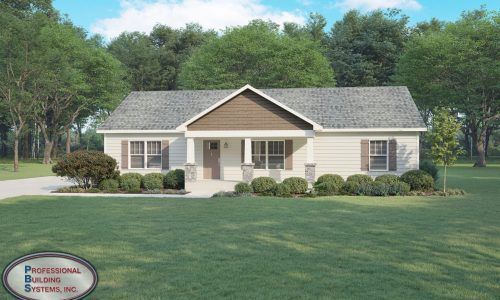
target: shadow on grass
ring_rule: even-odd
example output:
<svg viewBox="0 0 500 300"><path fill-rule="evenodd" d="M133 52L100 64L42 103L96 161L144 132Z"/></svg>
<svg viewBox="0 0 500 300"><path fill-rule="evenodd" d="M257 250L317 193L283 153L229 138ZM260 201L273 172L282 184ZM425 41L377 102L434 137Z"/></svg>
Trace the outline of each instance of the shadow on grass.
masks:
<svg viewBox="0 0 500 300"><path fill-rule="evenodd" d="M0 263L6 264L10 260L26 252L46 250L67 251L88 259L97 267L101 281L94 295L98 298L114 299L133 298L302 298L493 298L498 295L499 227L497 202L491 197L476 199L472 194L464 197L432 198L411 197L378 199L362 197L323 199L229 198L203 200L138 198L62 198L36 197L0 203L0 232L3 244L10 246L0 252Z"/></svg>

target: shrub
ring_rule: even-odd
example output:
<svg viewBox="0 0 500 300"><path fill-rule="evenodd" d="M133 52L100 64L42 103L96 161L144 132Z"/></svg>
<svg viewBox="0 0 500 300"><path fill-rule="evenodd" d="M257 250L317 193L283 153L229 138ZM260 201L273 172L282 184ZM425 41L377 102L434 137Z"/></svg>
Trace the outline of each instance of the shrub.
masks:
<svg viewBox="0 0 500 300"><path fill-rule="evenodd" d="M98 186L101 181L105 179L110 179L116 177L116 170L117 163L115 159L99 151L76 151L66 155L52 167L52 171L58 175L67 178L81 188L87 189L94 186Z"/></svg>
<svg viewBox="0 0 500 300"><path fill-rule="evenodd" d="M389 188L389 184L379 181L375 181L371 183L370 182L371 188L371 193L368 195L373 196L387 196L388 194Z"/></svg>
<svg viewBox="0 0 500 300"><path fill-rule="evenodd" d="M291 189L289 185L284 183L282 183L276 184L274 187L274 195L280 197L291 197Z"/></svg>
<svg viewBox="0 0 500 300"><path fill-rule="evenodd" d="M122 182L125 180L129 180L130 178L135 180L139 182L139 186L141 185L142 179L143 176L141 174L137 173L126 173L122 175L121 175L119 180L120 184L120 187L124 188L123 187Z"/></svg>
<svg viewBox="0 0 500 300"><path fill-rule="evenodd" d="M384 174L386 175L381 175L375 178L375 182L381 182L387 184L391 184L396 183L400 181L398 176L396 175L388 174Z"/></svg>
<svg viewBox="0 0 500 300"><path fill-rule="evenodd" d="M388 195L397 196L403 196L408 194L410 190L410 186L407 183L399 181L388 185Z"/></svg>
<svg viewBox="0 0 500 300"><path fill-rule="evenodd" d="M307 191L308 187L308 183L306 179L299 177L290 177L283 180L282 184L287 185L290 191L290 193L295 194L303 194Z"/></svg>
<svg viewBox="0 0 500 300"><path fill-rule="evenodd" d="M120 179L120 184L121 188L127 192L132 193L136 193L141 192L141 183L142 175L135 173L126 173L128 174L123 174Z"/></svg>
<svg viewBox="0 0 500 300"><path fill-rule="evenodd" d="M214 193L212 196L212 198L227 197L233 197L237 196L237 194L233 192L229 191L221 191Z"/></svg>
<svg viewBox="0 0 500 300"><path fill-rule="evenodd" d="M321 176L320 176L314 185L314 188L318 190L322 190L324 191L325 189L333 193L330 195L339 194L344 184L344 180L343 179L340 175L332 174L325 174ZM318 188L318 186L329 181L330 184Z"/></svg>
<svg viewBox="0 0 500 300"><path fill-rule="evenodd" d="M99 189L105 192L114 193L118 192L119 184L119 183L117 180L113 179L106 179L102 181L101 181L99 185Z"/></svg>
<svg viewBox="0 0 500 300"><path fill-rule="evenodd" d="M432 161L428 160L422 160L419 165L419 169L426 172L433 177L434 181L436 182L438 179L439 175L439 171L437 167Z"/></svg>
<svg viewBox="0 0 500 300"><path fill-rule="evenodd" d="M88 193L100 193L101 191L100 189L96 188L88 188L90 189L86 189L85 192Z"/></svg>
<svg viewBox="0 0 500 300"><path fill-rule="evenodd" d="M258 177L254 179L253 179L251 183L254 192L257 193L262 193L267 194L272 193L276 184L276 182L273 178L269 177Z"/></svg>
<svg viewBox="0 0 500 300"><path fill-rule="evenodd" d="M241 182L237 184L236 184L234 188L236 194L245 194L252 193L253 191L251 185L245 182Z"/></svg>
<svg viewBox="0 0 500 300"><path fill-rule="evenodd" d="M373 185L371 184L374 182L370 182L366 183L367 182L357 185L356 191L354 193L355 195L366 196L370 196L372 193L372 189Z"/></svg>
<svg viewBox="0 0 500 300"><path fill-rule="evenodd" d="M361 174L354 174L356 175L352 175L347 178L343 188L344 193L349 194L358 194L358 189L362 183L369 183L373 181L373 180L369 175Z"/></svg>
<svg viewBox="0 0 500 300"><path fill-rule="evenodd" d="M340 190L336 184L334 182L330 181L327 181L314 185L314 189L317 194L321 196L327 196L339 194Z"/></svg>
<svg viewBox="0 0 500 300"><path fill-rule="evenodd" d="M434 189L434 181L431 175L424 171L420 170L412 170L408 171L401 175L400 180L410 185L411 190L424 191L430 191Z"/></svg>
<svg viewBox="0 0 500 300"><path fill-rule="evenodd" d="M165 175L163 183L164 187L168 189L175 189L179 190L185 188L185 175L184 170L180 169L176 169L170 171Z"/></svg>
<svg viewBox="0 0 500 300"><path fill-rule="evenodd" d="M142 179L142 185L145 189L150 191L153 190L160 190L163 186L163 182L164 176L160 173L151 173L144 175Z"/></svg>
<svg viewBox="0 0 500 300"><path fill-rule="evenodd" d="M62 187L57 189L56 192L59 193L82 193L86 191L82 188L74 186L65 186L67 187Z"/></svg>

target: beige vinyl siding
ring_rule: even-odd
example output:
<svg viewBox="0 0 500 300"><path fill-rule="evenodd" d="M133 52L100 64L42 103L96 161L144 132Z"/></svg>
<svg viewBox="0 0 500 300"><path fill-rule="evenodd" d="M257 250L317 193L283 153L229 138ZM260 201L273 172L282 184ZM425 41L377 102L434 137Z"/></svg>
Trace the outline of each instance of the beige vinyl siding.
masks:
<svg viewBox="0 0 500 300"><path fill-rule="evenodd" d="M143 134L121 133L120 134L114 133L106 133L104 136L104 152L117 160L118 164L121 165L121 141L124 140L135 141L152 140L156 141L169 140L169 163L170 169L184 169L184 164L186 160L186 141L182 134ZM120 169L121 173L131 172L144 173L142 174L153 172L160 172L162 169L128 169L124 170Z"/></svg>
<svg viewBox="0 0 500 300"><path fill-rule="evenodd" d="M350 175L362 173L374 176L387 173L400 174L411 169L418 169L419 156L418 152L419 132L375 133L316 133L314 141L314 158L316 165L316 178L323 174L334 173L346 177ZM159 141L168 139L170 152L169 161L170 169L184 169L184 164L186 160L186 140L182 133L176 134L114 134L106 133L104 140L104 152L115 158L120 165L121 159L121 140L155 140ZM397 171L361 171L361 139L373 140L378 139L384 140L397 139ZM221 179L225 180L242 181L241 162L241 138L214 138L211 140L220 140L221 154L220 160L221 168ZM306 138L293 138L293 170L254 170L254 177L265 176L270 176L279 181L292 176L304 177L307 152L306 143ZM203 138L195 138L195 159L197 166L197 179L203 179ZM137 172L141 173L158 172L161 169L128 169L121 172ZM252 138L252 140L283 140L291 138L278 139L274 138ZM227 141L228 148L223 147Z"/></svg>
<svg viewBox="0 0 500 300"><path fill-rule="evenodd" d="M419 160L418 147L418 142L419 132L398 132L380 133L374 132L372 133L316 133L314 141L314 151L316 166L316 178L323 174L331 173L338 174L344 177L354 174L367 174L374 176L385 174L401 174L412 169L418 169ZM366 139L371 140L383 140L396 139L397 143L397 171L361 171L361 141Z"/></svg>

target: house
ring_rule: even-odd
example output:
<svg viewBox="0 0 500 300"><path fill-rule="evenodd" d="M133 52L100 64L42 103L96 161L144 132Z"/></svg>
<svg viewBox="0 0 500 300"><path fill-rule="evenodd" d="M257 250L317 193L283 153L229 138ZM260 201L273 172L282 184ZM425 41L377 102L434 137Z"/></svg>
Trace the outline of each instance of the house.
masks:
<svg viewBox="0 0 500 300"><path fill-rule="evenodd" d="M201 188L201 182L229 182L231 188L237 181L248 181L259 176L270 176L279 181L292 176L304 177L311 183L320 175L328 173L338 174L344 177L358 173L376 176L389 173L398 174L419 167L419 134L427 129L406 87L287 88L283 89L258 89L247 85L237 90L192 90L133 92L128 95L119 106L100 127L98 132L104 134L104 152L116 159L121 172L165 172L170 169L183 168L186 172L186 190Z"/></svg>

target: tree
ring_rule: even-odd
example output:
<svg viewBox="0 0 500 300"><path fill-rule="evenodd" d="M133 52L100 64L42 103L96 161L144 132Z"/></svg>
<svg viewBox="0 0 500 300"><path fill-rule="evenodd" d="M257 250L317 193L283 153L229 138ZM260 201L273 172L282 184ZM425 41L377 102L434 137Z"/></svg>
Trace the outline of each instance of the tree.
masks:
<svg viewBox="0 0 500 300"><path fill-rule="evenodd" d="M19 138L23 133L29 118L32 114L33 102L31 97L30 88L31 82L36 74L36 69L33 63L34 56L33 49L37 47L40 28L52 20L50 16L53 12L50 6L50 1L5 1L0 3L0 97L2 101L2 105L7 108L9 116L9 120L14 132L14 171L17 172L19 167Z"/></svg>
<svg viewBox="0 0 500 300"><path fill-rule="evenodd" d="M394 73L396 64L404 49L404 45L408 37L409 32L407 27L408 17L399 15L399 10L390 10L385 13L379 10L364 15L355 10L346 13L342 20L335 22L327 38L328 57L335 72L338 86L377 86L390 84L390 78Z"/></svg>
<svg viewBox="0 0 500 300"><path fill-rule="evenodd" d="M438 106L448 107L459 115L468 128L478 156L475 166L482 167L486 166L485 151L485 144L488 128L497 126L500 119L500 102L498 98L500 77L500 60L498 59L500 34L500 13L496 11L489 12L483 8L475 11L464 13L457 22L447 24L443 31L432 32L428 34L414 36L408 44L407 49L399 61L394 79L396 83L408 86L414 97L419 108L427 109Z"/></svg>
<svg viewBox="0 0 500 300"><path fill-rule="evenodd" d="M459 147L459 142L457 136L460 129L460 125L454 116L450 114L449 110L444 108L437 108L432 116L431 125L431 130L427 134L427 139L431 146L431 150L430 154L435 163L444 165L443 191L446 192L447 171L447 167L453 165L457 158L463 152Z"/></svg>
<svg viewBox="0 0 500 300"><path fill-rule="evenodd" d="M327 23L325 18L321 14L317 13L310 13L307 23L303 26L296 23L289 22L285 22L283 28L283 33L288 36L294 38L304 38L319 42L322 45L324 45L326 41L325 31L324 30Z"/></svg>
<svg viewBox="0 0 500 300"><path fill-rule="evenodd" d="M217 34L213 31L204 31L201 26L194 24L187 24L184 28L176 29L163 25L156 25L148 36L147 34L136 32L129 33L125 32L111 42L108 48L109 52L120 61L127 69L129 75L128 80L133 90L171 90L177 88L177 78L180 71L180 66L191 54L193 50Z"/></svg>
<svg viewBox="0 0 500 300"><path fill-rule="evenodd" d="M258 87L315 87L334 86L334 74L328 62L320 50L318 43L307 39L295 39L279 32L279 26L274 23L255 20L244 26L227 29L222 36L213 39L196 50L188 61L183 65L179 78L179 87L186 89L211 89L234 88L240 87L248 83Z"/></svg>
<svg viewBox="0 0 500 300"><path fill-rule="evenodd" d="M81 30L70 24L52 24L44 27L41 31L36 63L40 76L36 77L35 86L32 92L35 98L36 109L34 117L41 130L45 141L44 156L43 163L51 163L51 153L56 139L65 131L67 135L67 143L70 142L70 134L71 127L79 117L86 111L90 115L95 113L101 108L109 106L108 102L116 103L116 99L122 97L123 93L121 82L120 65L113 57L95 45L95 41L86 39Z"/></svg>

